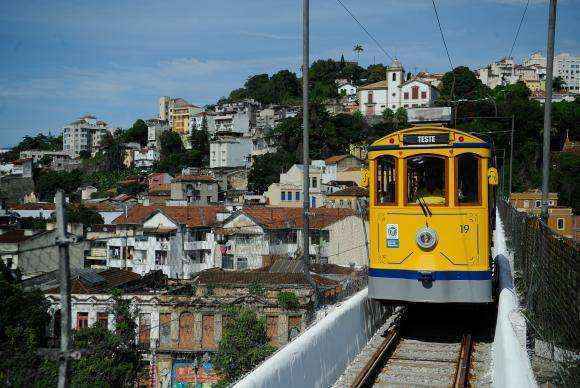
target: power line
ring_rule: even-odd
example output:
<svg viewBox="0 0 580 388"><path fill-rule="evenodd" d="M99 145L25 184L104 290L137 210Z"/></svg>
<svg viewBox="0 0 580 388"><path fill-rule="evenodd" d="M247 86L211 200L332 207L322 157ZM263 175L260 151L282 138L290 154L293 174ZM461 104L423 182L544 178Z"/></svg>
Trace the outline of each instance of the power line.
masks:
<svg viewBox="0 0 580 388"><path fill-rule="evenodd" d="M437 7L434 0L432 0L432 3L435 14L439 29L442 40L449 62L452 73L453 71L453 64L445 38L443 30L438 13Z"/></svg>
<svg viewBox="0 0 580 388"><path fill-rule="evenodd" d="M530 1L531 0L527 0L525 7L518 25L514 39L511 48L507 57L507 58L511 58L512 54L518 38L520 31L522 25L528 8Z"/></svg>
<svg viewBox="0 0 580 388"><path fill-rule="evenodd" d="M346 6L341 0L337 0L337 1L344 9L355 21L361 28L373 41L384 54L392 60L394 59L382 46L374 37L368 30L354 15Z"/></svg>

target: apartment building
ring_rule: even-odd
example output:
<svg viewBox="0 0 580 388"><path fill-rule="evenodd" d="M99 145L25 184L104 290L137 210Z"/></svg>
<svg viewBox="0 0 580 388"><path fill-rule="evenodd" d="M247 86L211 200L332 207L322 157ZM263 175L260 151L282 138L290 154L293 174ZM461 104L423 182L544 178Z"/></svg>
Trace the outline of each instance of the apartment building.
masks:
<svg viewBox="0 0 580 388"><path fill-rule="evenodd" d="M135 151L133 155L133 163L136 168L143 170L148 170L152 169L155 164L159 161L160 157L160 153L156 149L150 148L143 148Z"/></svg>
<svg viewBox="0 0 580 388"><path fill-rule="evenodd" d="M302 232L302 208L266 207L247 207L225 220L218 239L222 267L226 269L235 269L239 270L270 265L278 258L298 258L301 254L303 237ZM329 263L347 266L353 265L364 266L368 263L365 241L365 228L368 228L367 222L356 216L351 209L316 208L311 210L310 223L310 257L313 262Z"/></svg>
<svg viewBox="0 0 580 388"><path fill-rule="evenodd" d="M252 140L247 137L223 135L219 135L210 141L210 168L235 167L249 166L251 161L251 156L253 149Z"/></svg>
<svg viewBox="0 0 580 388"><path fill-rule="evenodd" d="M45 157L50 159L50 163L61 163L64 161L69 159L70 157L69 153L65 151L55 151L33 150L26 150L20 152L20 159L32 159L33 163L37 164L41 162Z"/></svg>
<svg viewBox="0 0 580 388"><path fill-rule="evenodd" d="M107 267L125 268L142 275L151 271L160 270L169 278L189 278L194 274L206 268L220 267L220 263L216 261L215 238L213 230L218 221L226 217L225 208L218 206L165 206L157 205L147 206L137 205L128 210L127 215L120 215L113 223L116 227L115 237L107 240Z"/></svg>
<svg viewBox="0 0 580 388"><path fill-rule="evenodd" d="M572 209L568 207L558 206L558 193L549 193L548 200L548 226L557 233L568 238L574 238L575 233L574 228L575 217ZM540 190L531 190L523 193L511 193L510 198L510 203L519 211L525 212L536 216L540 216L541 212L542 194Z"/></svg>
<svg viewBox="0 0 580 388"><path fill-rule="evenodd" d="M171 183L171 204L178 205L206 205L218 202L218 183L214 178L208 175L184 175L182 174L175 177Z"/></svg>
<svg viewBox="0 0 580 388"><path fill-rule="evenodd" d="M155 118L146 121L148 129L148 147L159 150L160 149L161 135L166 131L170 129L168 121Z"/></svg>
<svg viewBox="0 0 580 388"><path fill-rule="evenodd" d="M562 78L565 84L565 89L571 93L580 94L580 56L574 55L567 53L562 53L555 56L554 61L554 75Z"/></svg>
<svg viewBox="0 0 580 388"><path fill-rule="evenodd" d="M295 164L285 173L280 174L280 181L270 185L264 195L269 206L284 207L302 207L302 200L303 165ZM309 169L310 187L310 206L313 208L323 206L325 202L325 194L323 188L323 178L324 170L321 165L313 161Z"/></svg>
<svg viewBox="0 0 580 388"><path fill-rule="evenodd" d="M169 126L172 131L177 133L181 136L183 144L186 148L190 148L190 144L188 138L195 123L194 117L203 111L203 108L192 104L182 98L173 98L166 96L159 98L159 119L162 121L167 121Z"/></svg>
<svg viewBox="0 0 580 388"><path fill-rule="evenodd" d="M101 120L97 120L96 116L88 115L80 118L68 124L62 128L63 142L63 151L67 152L71 157L75 158L79 157L80 153L84 151L94 156L98 150L102 139L108 133L108 124Z"/></svg>

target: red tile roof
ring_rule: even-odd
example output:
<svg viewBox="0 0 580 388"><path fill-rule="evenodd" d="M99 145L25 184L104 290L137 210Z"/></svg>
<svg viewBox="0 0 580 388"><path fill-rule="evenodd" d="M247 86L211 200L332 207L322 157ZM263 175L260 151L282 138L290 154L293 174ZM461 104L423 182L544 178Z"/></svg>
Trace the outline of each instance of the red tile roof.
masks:
<svg viewBox="0 0 580 388"><path fill-rule="evenodd" d="M289 228L291 229L302 228L303 224L302 217L302 208L272 207L249 207L242 210L242 211L261 225L268 229L284 229ZM311 229L322 229L340 220L349 216L354 215L353 211L349 209L329 208L316 208L311 210L310 222L309 224Z"/></svg>
<svg viewBox="0 0 580 388"><path fill-rule="evenodd" d="M9 206L10 211L11 210L55 210L55 204L53 203L26 203L24 204L13 204Z"/></svg>
<svg viewBox="0 0 580 388"><path fill-rule="evenodd" d="M217 268L201 271L196 279L196 283L201 284L213 284L236 285L248 285L255 283L273 285L296 285L309 286L309 283L304 274L298 273L275 273L251 271L227 271Z"/></svg>
<svg viewBox="0 0 580 388"><path fill-rule="evenodd" d="M215 180L213 177L206 175L178 175L172 180L175 181L200 181L211 182L215 182Z"/></svg>
<svg viewBox="0 0 580 388"><path fill-rule="evenodd" d="M28 239L32 236L26 236L24 230L10 230L3 234L0 234L0 243L17 243Z"/></svg>
<svg viewBox="0 0 580 388"><path fill-rule="evenodd" d="M345 196L364 197L368 197L369 194L367 189L357 186L352 186L326 195L329 197L336 196Z"/></svg>
<svg viewBox="0 0 580 388"><path fill-rule="evenodd" d="M115 219L112 223L117 225L130 224L141 224L155 212L160 211L170 218L181 224L185 224L188 227L201 227L213 225L217 223L217 213L225 211L224 206L172 206L152 205L146 206L140 205L136 205L129 210L126 217L122 215Z"/></svg>
<svg viewBox="0 0 580 388"><path fill-rule="evenodd" d="M327 165L329 164L333 164L338 162L348 157L350 155L346 155L346 154L344 155L338 155L332 156L324 160Z"/></svg>

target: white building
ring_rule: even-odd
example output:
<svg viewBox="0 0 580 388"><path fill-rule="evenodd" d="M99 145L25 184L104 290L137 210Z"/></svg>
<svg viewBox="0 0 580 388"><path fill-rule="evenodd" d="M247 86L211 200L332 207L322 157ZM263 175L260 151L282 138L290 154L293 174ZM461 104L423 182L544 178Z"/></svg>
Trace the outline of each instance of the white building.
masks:
<svg viewBox="0 0 580 388"><path fill-rule="evenodd" d="M224 222L220 244L222 268L239 270L261 267L277 257L295 258L301 255L302 239L302 212L300 208L247 207L232 216ZM349 209L339 209L319 208L312 210L310 224L310 255L313 262L331 263L343 265L368 265L368 254L365 247L365 229L367 225Z"/></svg>
<svg viewBox="0 0 580 388"><path fill-rule="evenodd" d="M350 83L343 83L338 86L338 92L339 96L345 96L349 102L355 101L357 96L357 87Z"/></svg>
<svg viewBox="0 0 580 388"><path fill-rule="evenodd" d="M210 142L210 168L227 167L235 167L248 166L250 163L250 159L253 149L252 139L244 137L220 136Z"/></svg>
<svg viewBox="0 0 580 388"><path fill-rule="evenodd" d="M12 213L16 213L20 217L27 218L50 219L55 211L55 203L42 203L38 202L36 203L14 204L9 209Z"/></svg>
<svg viewBox="0 0 580 388"><path fill-rule="evenodd" d="M21 177L26 178L32 178L33 158L26 158L24 159L18 159L4 164L0 164L0 175L9 175Z"/></svg>
<svg viewBox="0 0 580 388"><path fill-rule="evenodd" d="M153 270L160 270L170 278L189 278L195 273L208 268L218 267L222 264L216 260L215 239L213 228L219 220L225 218L225 208L218 206L145 206L137 205L130 209L126 216L120 216L113 222L117 226L116 233L117 238L112 238L107 241L107 267L130 268L134 273L145 274Z"/></svg>
<svg viewBox="0 0 580 388"><path fill-rule="evenodd" d="M431 106L438 96L438 90L428 81L416 78L404 82L406 74L400 62L395 59L391 65L387 69L386 80L363 86L359 88L359 109L362 114L366 116L370 116L381 115L384 110L388 108L394 111L400 108L424 107Z"/></svg>
<svg viewBox="0 0 580 388"><path fill-rule="evenodd" d="M168 121L163 120L159 119L150 119L146 121L148 129L148 147L156 149L160 149L161 134L166 131L170 129Z"/></svg>
<svg viewBox="0 0 580 388"><path fill-rule="evenodd" d="M555 56L554 61L554 77L562 77L565 83L565 88L569 91L576 94L580 93L580 56L574 56L568 53L562 53Z"/></svg>
<svg viewBox="0 0 580 388"><path fill-rule="evenodd" d="M45 156L50 157L51 161L55 161L58 163L70 158L69 153L64 151L55 151L33 150L26 150L20 152L20 158L23 159L31 158L34 163L39 163Z"/></svg>
<svg viewBox="0 0 580 388"><path fill-rule="evenodd" d="M106 121L97 120L95 116L88 115L80 118L67 125L62 128L63 140L63 151L67 152L72 157L78 157L83 150L93 156L95 155L103 137L107 134L108 130Z"/></svg>
<svg viewBox="0 0 580 388"><path fill-rule="evenodd" d="M141 169L151 169L155 163L159 161L160 157L160 153L156 149L150 148L143 148L134 152L134 158L133 162L135 167Z"/></svg>
<svg viewBox="0 0 580 388"><path fill-rule="evenodd" d="M303 175L303 165L295 164L285 173L280 174L280 181L270 185L264 195L269 206L282 207L302 207ZM323 187L324 161L312 161L309 169L310 187L309 191L310 199L310 207L315 208L325 205L325 193Z"/></svg>

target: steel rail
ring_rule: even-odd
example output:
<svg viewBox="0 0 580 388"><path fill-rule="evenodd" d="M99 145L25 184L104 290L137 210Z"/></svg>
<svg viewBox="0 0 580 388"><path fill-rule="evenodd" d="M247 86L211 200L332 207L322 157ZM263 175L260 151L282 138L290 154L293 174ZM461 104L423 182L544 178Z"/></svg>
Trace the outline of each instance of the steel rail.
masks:
<svg viewBox="0 0 580 388"><path fill-rule="evenodd" d="M371 378L375 373L377 369L381 366L381 362L387 353L397 344L399 337L399 326L389 329L384 340L359 373L354 381L349 387L354 388L369 387L372 383Z"/></svg>
<svg viewBox="0 0 580 388"><path fill-rule="evenodd" d="M469 378L469 374L471 359L471 355L473 348L473 343L471 334L464 334L462 338L460 349L460 353L457 364L455 374L453 388L463 388L468 387Z"/></svg>

